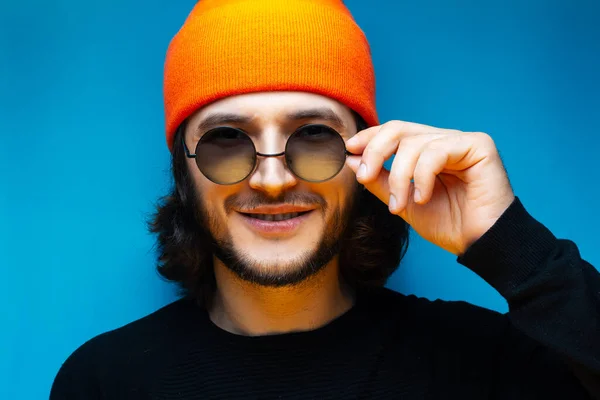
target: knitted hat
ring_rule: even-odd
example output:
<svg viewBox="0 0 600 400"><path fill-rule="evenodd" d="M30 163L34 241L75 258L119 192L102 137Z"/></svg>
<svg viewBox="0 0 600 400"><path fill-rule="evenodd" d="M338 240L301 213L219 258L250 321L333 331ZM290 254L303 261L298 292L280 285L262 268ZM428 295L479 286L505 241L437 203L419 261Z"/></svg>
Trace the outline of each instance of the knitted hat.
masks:
<svg viewBox="0 0 600 400"><path fill-rule="evenodd" d="M375 102L375 80L369 45L364 35L341 0L199 0L181 28L172 40L167 51L164 73L164 97L166 117L166 136L168 147L172 150L174 134L180 124L202 106L231 95L268 91L304 91L323 95L339 101L358 113L370 126L378 124Z"/></svg>

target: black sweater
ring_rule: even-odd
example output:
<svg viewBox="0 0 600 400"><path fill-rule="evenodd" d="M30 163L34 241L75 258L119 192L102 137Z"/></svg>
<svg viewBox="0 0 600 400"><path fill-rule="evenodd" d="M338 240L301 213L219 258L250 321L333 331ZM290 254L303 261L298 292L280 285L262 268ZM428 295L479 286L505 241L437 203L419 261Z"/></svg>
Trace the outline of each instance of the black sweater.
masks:
<svg viewBox="0 0 600 400"><path fill-rule="evenodd" d="M457 261L481 276L507 299L510 311L505 315L463 302L435 301L400 294L384 288L358 292L356 306L324 327L312 331L253 337L235 335L222 330L212 323L207 312L188 299L181 299L133 323L93 338L74 352L63 365L54 381L51 399L434 399L575 399L600 398L600 273L581 258L573 241L557 239L542 225L530 216L517 198L496 224Z"/></svg>

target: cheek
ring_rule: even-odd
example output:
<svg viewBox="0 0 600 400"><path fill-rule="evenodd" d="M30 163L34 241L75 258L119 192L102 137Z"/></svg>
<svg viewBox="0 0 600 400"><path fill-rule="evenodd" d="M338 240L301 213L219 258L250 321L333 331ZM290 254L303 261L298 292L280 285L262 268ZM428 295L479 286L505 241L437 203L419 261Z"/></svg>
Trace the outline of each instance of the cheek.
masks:
<svg viewBox="0 0 600 400"><path fill-rule="evenodd" d="M216 184L209 180L200 172L195 163L192 162L189 166L189 170L193 183L197 201L202 209L210 214L212 218L216 218L219 220L222 218L224 213L223 208L224 200L230 195L233 190L233 187Z"/></svg>
<svg viewBox="0 0 600 400"><path fill-rule="evenodd" d="M348 189L346 190L351 190L358 185L358 180L357 182L356 176L354 172L351 168L346 165L344 165L344 167L341 172L337 175L339 176L341 180L341 184L345 185Z"/></svg>
<svg viewBox="0 0 600 400"><path fill-rule="evenodd" d="M334 179L342 200L344 200L350 195L357 189L359 185L356 179L356 175L348 166L344 166L342 170Z"/></svg>
<svg viewBox="0 0 600 400"><path fill-rule="evenodd" d="M192 178L194 185L198 190L202 190L212 182L205 177L201 172L193 159L189 159L187 163L189 173Z"/></svg>
<svg viewBox="0 0 600 400"><path fill-rule="evenodd" d="M325 183L315 185L313 190L318 193L324 198L328 205L329 210L328 212L329 217L335 209L345 207L350 196L356 191L358 184L356 180L354 172L348 167L344 167L336 177Z"/></svg>

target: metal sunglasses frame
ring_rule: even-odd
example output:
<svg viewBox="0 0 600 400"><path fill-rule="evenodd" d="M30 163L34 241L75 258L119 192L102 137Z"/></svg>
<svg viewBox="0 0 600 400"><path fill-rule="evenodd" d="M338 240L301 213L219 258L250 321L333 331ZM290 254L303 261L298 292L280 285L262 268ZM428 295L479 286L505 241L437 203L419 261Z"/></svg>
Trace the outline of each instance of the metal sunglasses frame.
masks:
<svg viewBox="0 0 600 400"><path fill-rule="evenodd" d="M345 157L352 155L359 155L350 152L346 149L343 137L341 135L338 131L333 128L323 124L308 124L299 127L294 131L286 141L285 150L279 153L269 154L258 152L252 140L249 141L254 150L254 165L248 174L238 181L231 183L224 183L216 182L207 177L208 179L217 184L224 185L231 185L236 184L245 180L255 171L258 164L258 156L267 158L270 157L278 157L285 156L290 139L301 130L310 127L324 127L336 133L344 145L344 149ZM309 182L316 183L324 182L334 178L343 169L344 163L342 163L338 171L329 178L321 180L308 180L299 176L289 167L287 158L285 158L285 166L291 173L299 179ZM183 133L181 139L186 157L192 159L196 159L197 157L196 153L191 154L185 140ZM206 132L205 135L217 129L227 128L237 131L249 138L251 137L244 131L238 128L225 126L223 127L216 127ZM201 138L196 146L203 140ZM196 163L200 171L205 175Z"/></svg>

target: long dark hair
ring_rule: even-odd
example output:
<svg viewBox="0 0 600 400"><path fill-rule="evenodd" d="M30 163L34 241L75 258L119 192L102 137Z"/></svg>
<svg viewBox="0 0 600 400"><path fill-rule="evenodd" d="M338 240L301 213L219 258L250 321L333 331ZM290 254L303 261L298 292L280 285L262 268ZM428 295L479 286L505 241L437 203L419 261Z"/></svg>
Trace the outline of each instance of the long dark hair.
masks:
<svg viewBox="0 0 600 400"><path fill-rule="evenodd" d="M170 193L160 199L153 214L148 222L149 231L157 234L158 273L167 280L178 283L183 295L193 297L203 304L209 303L215 288L215 280L213 268L213 256L215 244L199 212L195 189L187 166L182 141L185 123L181 125L174 138L171 168L174 180L174 186ZM387 206L361 185L356 201L353 214L342 238L339 257L340 271L345 282L357 289L384 286L389 277L397 268L407 249L409 236L409 226L404 220L390 213ZM356 113L357 131L367 128L366 123Z"/></svg>

